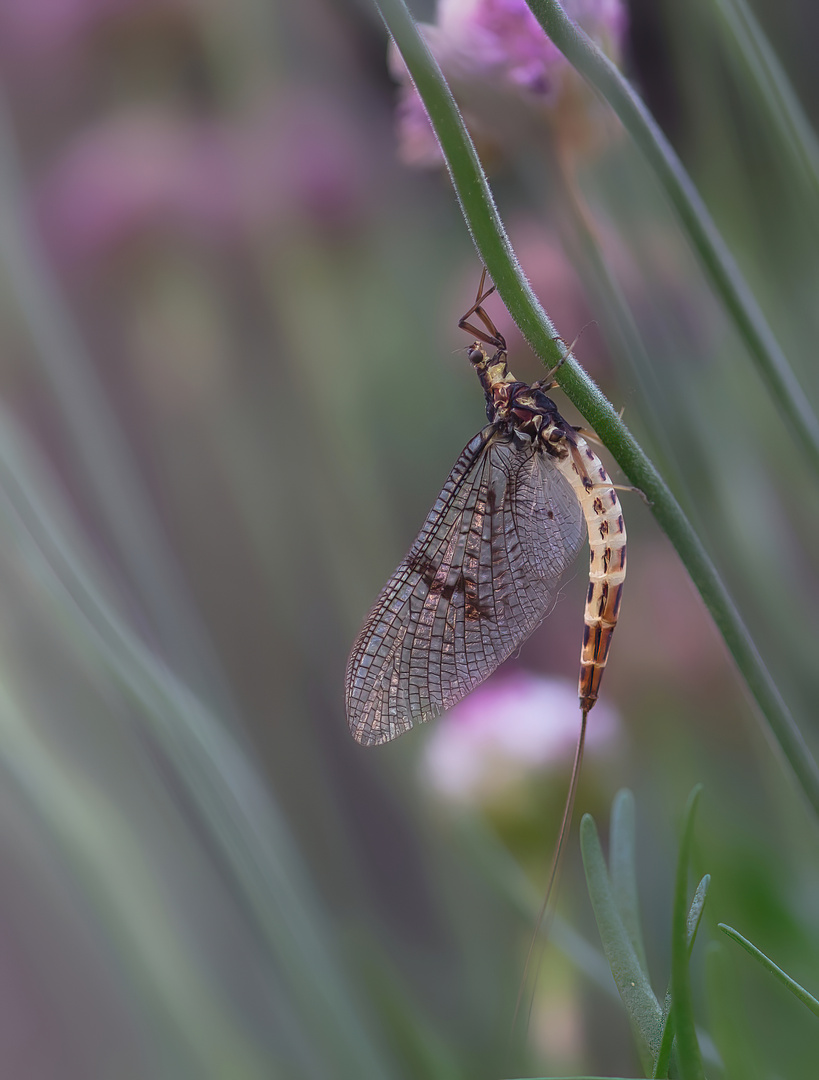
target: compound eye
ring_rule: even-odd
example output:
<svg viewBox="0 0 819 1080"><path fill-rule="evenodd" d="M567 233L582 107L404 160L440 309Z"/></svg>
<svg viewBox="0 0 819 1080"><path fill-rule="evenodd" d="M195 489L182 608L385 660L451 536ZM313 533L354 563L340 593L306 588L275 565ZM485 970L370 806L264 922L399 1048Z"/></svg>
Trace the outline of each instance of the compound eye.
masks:
<svg viewBox="0 0 819 1080"><path fill-rule="evenodd" d="M468 356L469 360L474 364L480 363L484 358L483 351L477 347L473 347L469 349Z"/></svg>

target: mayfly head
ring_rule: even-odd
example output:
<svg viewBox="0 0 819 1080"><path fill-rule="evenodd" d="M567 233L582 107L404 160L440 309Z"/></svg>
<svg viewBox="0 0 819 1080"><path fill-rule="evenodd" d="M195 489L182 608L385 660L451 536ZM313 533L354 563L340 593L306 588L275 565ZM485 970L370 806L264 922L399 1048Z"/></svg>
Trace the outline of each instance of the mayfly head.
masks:
<svg viewBox="0 0 819 1080"><path fill-rule="evenodd" d="M482 345L476 341L468 348L467 353L470 362L479 374L485 370L490 359Z"/></svg>

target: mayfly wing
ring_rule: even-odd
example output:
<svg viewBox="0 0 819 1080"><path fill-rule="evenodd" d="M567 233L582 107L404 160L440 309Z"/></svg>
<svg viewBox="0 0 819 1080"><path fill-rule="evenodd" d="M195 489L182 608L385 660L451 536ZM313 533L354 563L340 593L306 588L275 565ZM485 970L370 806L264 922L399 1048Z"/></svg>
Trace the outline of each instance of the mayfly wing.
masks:
<svg viewBox="0 0 819 1080"><path fill-rule="evenodd" d="M473 438L460 456L411 549L380 594L354 646L346 674L347 713L352 734L361 744L372 745L389 741L416 723L427 721L465 696L512 654L546 615L555 597L558 580L584 543L585 520L570 483L532 442L490 425Z"/></svg>

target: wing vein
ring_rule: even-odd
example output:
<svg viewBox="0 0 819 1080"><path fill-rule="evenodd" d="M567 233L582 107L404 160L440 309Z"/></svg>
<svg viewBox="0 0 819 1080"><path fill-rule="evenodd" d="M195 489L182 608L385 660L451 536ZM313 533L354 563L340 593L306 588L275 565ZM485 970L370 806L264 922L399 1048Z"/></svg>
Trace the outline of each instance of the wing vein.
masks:
<svg viewBox="0 0 819 1080"><path fill-rule="evenodd" d="M461 454L409 552L381 592L352 650L346 678L348 718L353 735L365 745L387 741L417 722L424 722L459 700L514 652L545 616L554 599L559 578L583 544L585 529L581 509L568 483L542 448L500 429L498 425L490 425L473 438Z"/></svg>

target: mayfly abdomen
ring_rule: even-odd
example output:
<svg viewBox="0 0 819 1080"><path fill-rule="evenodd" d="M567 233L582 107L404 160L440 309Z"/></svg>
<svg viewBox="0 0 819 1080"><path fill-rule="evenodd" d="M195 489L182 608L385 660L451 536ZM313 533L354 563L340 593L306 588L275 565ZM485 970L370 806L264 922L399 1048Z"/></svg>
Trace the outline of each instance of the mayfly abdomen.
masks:
<svg viewBox="0 0 819 1080"><path fill-rule="evenodd" d="M596 700L607 658L612 634L618 619L623 584L626 572L626 532L622 510L616 491L601 461L582 436L577 435L569 455L558 463L558 467L572 484L587 524L590 552L589 582L584 615L584 631L579 682L580 708L587 713Z"/></svg>

